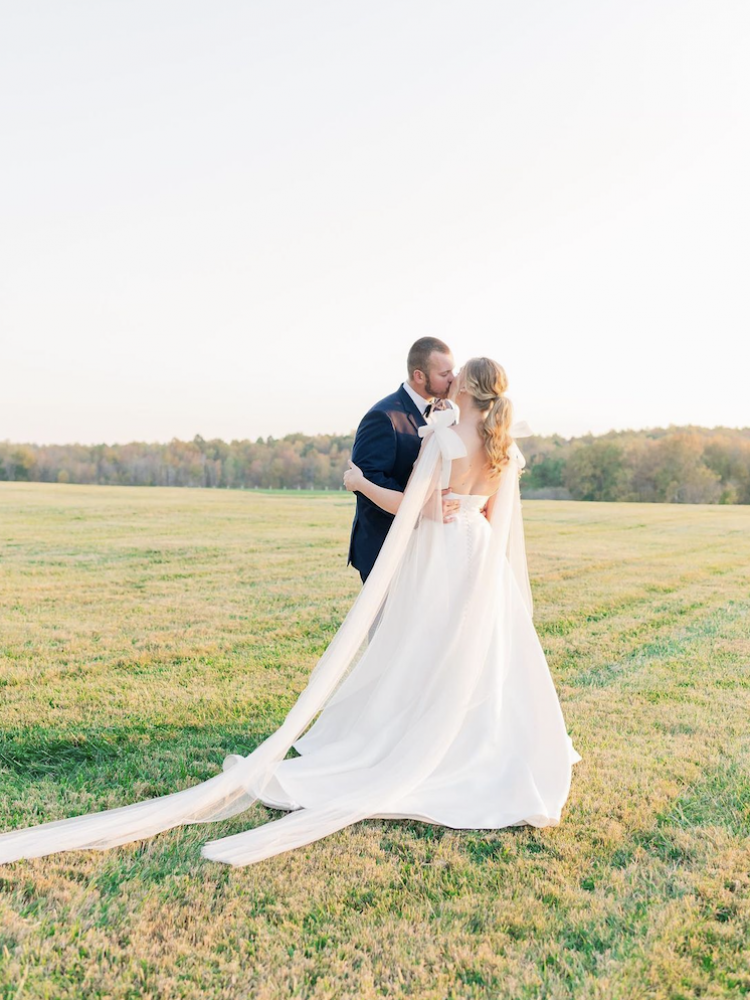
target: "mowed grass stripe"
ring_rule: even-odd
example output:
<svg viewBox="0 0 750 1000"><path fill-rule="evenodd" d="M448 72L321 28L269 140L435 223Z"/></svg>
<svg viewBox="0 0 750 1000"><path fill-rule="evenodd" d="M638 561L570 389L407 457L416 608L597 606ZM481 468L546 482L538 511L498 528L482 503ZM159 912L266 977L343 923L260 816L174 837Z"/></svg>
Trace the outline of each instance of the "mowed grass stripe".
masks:
<svg viewBox="0 0 750 1000"><path fill-rule="evenodd" d="M299 851L236 872L199 859L200 845L279 815L258 805L226 823L190 827L109 852L60 855L0 870L0 982L8 996L38 997L343 998L615 998L738 997L750 993L748 775L750 511L744 509L524 502L537 623L576 745L582 753L561 826L551 830L455 831L414 822L367 821ZM352 509L350 497L1 484L0 489L0 660L2 824L9 827L116 805L185 787L216 773L225 752L249 749L278 725L359 589L358 577L344 565Z"/></svg>
<svg viewBox="0 0 750 1000"><path fill-rule="evenodd" d="M683 647L676 661L656 660L653 672L624 677L621 687L590 692L572 711L585 717L587 731L608 734L583 762L599 792L592 800L599 807L587 811L586 826L594 832L587 845L591 871L585 883L592 895L615 892L619 905L627 904L628 896L640 897L645 946L637 947L608 984L616 996L640 989L644 995L722 995L741 994L748 978L741 971L746 960L750 914L747 903L750 820L750 772L748 768L746 723L750 702L747 680L748 607L745 603L702 630L696 629L689 647ZM721 684L717 698L717 674L733 674L744 696L738 698ZM595 843L603 830L609 841L605 851ZM616 784L623 799L617 803L607 790ZM721 941L726 956L722 965L717 956L716 941ZM715 653L716 634L722 635L723 650ZM706 864L715 866L713 877L705 875ZM578 843L586 853L587 840Z"/></svg>

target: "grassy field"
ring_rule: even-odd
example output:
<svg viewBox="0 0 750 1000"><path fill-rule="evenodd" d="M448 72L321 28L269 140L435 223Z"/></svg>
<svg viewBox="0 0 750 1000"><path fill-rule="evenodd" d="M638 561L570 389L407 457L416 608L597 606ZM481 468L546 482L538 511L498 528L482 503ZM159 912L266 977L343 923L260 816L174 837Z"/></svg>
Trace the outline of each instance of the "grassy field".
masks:
<svg viewBox="0 0 750 1000"><path fill-rule="evenodd" d="M15 1000L225 998L562 998L614 1000L741 997L750 993L750 508L531 502L523 504L537 621L573 740L582 754L561 826L551 830L455 831L413 822L369 820L296 852L238 870L200 859L200 844L278 816L259 804L228 822L188 827L112 851L71 853L0 867L0 995ZM0 488L0 830L118 805L191 785L216 773L226 752L248 751L278 726L359 588L358 575L344 564L353 503L349 494L305 495L1 483Z"/></svg>

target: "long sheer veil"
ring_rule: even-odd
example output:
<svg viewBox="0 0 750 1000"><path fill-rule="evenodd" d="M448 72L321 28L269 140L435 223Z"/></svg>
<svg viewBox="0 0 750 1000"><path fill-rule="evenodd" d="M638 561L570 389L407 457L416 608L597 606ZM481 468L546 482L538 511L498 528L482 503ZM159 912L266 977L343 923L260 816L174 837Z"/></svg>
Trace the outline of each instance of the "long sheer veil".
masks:
<svg viewBox="0 0 750 1000"><path fill-rule="evenodd" d="M105 811L46 823L0 836L0 863L80 848L102 850L145 838L183 824L213 822L239 814L259 798L293 745L303 753L324 742L331 725L346 709L346 698L353 686L375 678L384 663L399 655L406 665L415 652L431 661L430 683L420 692L419 711L404 719L396 712L387 720L391 743L342 775L341 792L322 806L292 811L281 819L236 835L207 843L202 850L203 857L241 866L313 841L366 817L381 814L431 772L454 737L472 695L473 683L489 644L503 635L505 663L510 658L510 590L516 587L530 616L531 602L520 509L519 474L525 460L514 443L510 448L509 462L501 476L491 519L491 545L476 570L477 580L473 598L461 612L462 627L447 635L442 625L453 600L451 569L446 556L441 490L448 484L451 460L465 453L460 437L448 426L456 418L451 410L437 412L420 432L424 439L400 507L370 576L281 726L248 756L228 755L218 775L186 790ZM382 616L372 642L367 642L368 632L382 608ZM451 669L460 642L462 671Z"/></svg>

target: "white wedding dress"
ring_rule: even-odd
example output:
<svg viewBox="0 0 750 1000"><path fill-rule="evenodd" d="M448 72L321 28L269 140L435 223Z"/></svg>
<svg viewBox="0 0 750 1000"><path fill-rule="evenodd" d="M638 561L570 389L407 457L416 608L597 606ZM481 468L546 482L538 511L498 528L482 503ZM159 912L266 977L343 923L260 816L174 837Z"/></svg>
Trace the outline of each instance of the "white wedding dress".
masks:
<svg viewBox="0 0 750 1000"><path fill-rule="evenodd" d="M281 819L204 845L203 857L235 865L252 863L313 841L366 817L411 818L461 829L493 829L522 824L556 826L569 793L572 764L580 759L568 736L556 692L533 623L517 479L524 460L514 443L501 478L490 523L481 512L487 496L450 494L461 503L454 522L442 522L441 489L449 484L451 459L466 453L460 438L450 427L456 411L438 411L420 431L425 440L398 512L370 577L281 727L247 757L228 756L221 774L190 789L116 809L57 821L0 836L0 863L72 849L104 849L137 840L184 823L208 822L238 814L257 799L289 813ZM380 621L369 644L366 635L382 608ZM292 745L300 756L284 759Z"/></svg>

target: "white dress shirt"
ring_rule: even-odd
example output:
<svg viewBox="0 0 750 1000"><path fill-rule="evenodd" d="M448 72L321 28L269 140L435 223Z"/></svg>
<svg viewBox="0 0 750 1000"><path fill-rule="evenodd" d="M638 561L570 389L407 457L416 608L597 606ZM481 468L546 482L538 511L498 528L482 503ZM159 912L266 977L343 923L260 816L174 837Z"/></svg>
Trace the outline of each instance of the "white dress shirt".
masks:
<svg viewBox="0 0 750 1000"><path fill-rule="evenodd" d="M403 382L403 387L407 393L412 399L419 410L422 416L424 416L424 412L428 404L432 402L432 399L427 399L418 394L407 382Z"/></svg>

